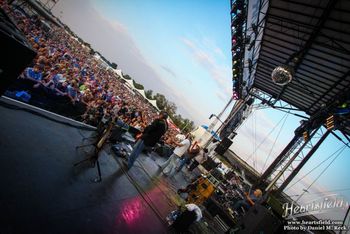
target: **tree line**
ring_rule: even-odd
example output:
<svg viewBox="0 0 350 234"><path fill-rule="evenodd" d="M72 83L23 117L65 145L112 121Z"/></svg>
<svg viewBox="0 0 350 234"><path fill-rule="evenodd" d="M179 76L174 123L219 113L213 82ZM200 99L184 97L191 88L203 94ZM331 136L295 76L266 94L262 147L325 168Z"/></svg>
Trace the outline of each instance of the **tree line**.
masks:
<svg viewBox="0 0 350 234"><path fill-rule="evenodd" d="M181 114L177 114L177 107L175 103L171 101L167 100L167 99L163 94L157 93L153 95L153 91L151 90L147 90L146 89L145 94L148 99L151 99L156 100L157 105L160 110L163 110L167 112L172 120L173 120L174 124L185 133L189 132L193 130L195 126L193 121L190 120L181 116Z"/></svg>

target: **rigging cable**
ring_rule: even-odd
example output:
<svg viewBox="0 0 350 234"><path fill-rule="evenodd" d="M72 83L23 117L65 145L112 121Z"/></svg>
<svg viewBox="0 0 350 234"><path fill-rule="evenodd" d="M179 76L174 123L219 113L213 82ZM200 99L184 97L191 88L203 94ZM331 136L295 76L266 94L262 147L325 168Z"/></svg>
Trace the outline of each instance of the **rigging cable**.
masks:
<svg viewBox="0 0 350 234"><path fill-rule="evenodd" d="M306 174L299 179L291 185L286 188L285 190L287 190L296 185L297 184L307 176L310 174L324 163L327 161L337 153L339 152L340 154L345 148L345 146L342 146L333 153L327 158L320 163L311 170Z"/></svg>
<svg viewBox="0 0 350 234"><path fill-rule="evenodd" d="M272 146L268 155L265 160L263 167L262 166L262 171L264 171L266 165L268 160L271 155L273 149L282 130L286 122L286 119L287 121L289 114L288 116L288 112L283 118L285 118L277 135Z"/></svg>
<svg viewBox="0 0 350 234"><path fill-rule="evenodd" d="M303 196L308 196L320 194L331 193L335 192L348 191L350 190L350 188L346 188L342 189L338 189L326 191L313 193L309 193ZM292 195L287 195L290 197L296 197L301 195L299 194L296 194Z"/></svg>
<svg viewBox="0 0 350 234"><path fill-rule="evenodd" d="M341 150L334 158L322 171L315 179L303 192L298 198L296 201L296 202L299 201L299 200L310 188L324 173L333 163L341 154L344 150L346 147L347 146L343 146Z"/></svg>
<svg viewBox="0 0 350 234"><path fill-rule="evenodd" d="M298 114L290 112L290 110L288 111L281 109L277 107L274 107L273 109L283 112L293 115L297 117L299 117L307 120L310 118L308 117Z"/></svg>
<svg viewBox="0 0 350 234"><path fill-rule="evenodd" d="M272 133L275 129L282 121L284 117L279 120L279 121L266 136L258 146L256 150L251 154L248 156L246 161L249 161L254 154L257 149L261 146Z"/></svg>
<svg viewBox="0 0 350 234"><path fill-rule="evenodd" d="M349 144L350 142L350 140L347 136L347 135L342 132L343 135L348 139L349 139L349 143L347 143L333 131L331 131L331 134L344 144L348 147L350 148Z"/></svg>

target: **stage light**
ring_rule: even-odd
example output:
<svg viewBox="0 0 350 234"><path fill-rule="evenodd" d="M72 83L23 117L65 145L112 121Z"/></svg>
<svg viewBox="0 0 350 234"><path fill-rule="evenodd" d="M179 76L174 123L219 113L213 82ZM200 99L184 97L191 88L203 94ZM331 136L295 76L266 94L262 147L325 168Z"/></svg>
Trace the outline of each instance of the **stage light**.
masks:
<svg viewBox="0 0 350 234"><path fill-rule="evenodd" d="M232 55L232 59L235 60L239 58L241 54L240 49L238 45L234 46L232 48L233 53Z"/></svg>
<svg viewBox="0 0 350 234"><path fill-rule="evenodd" d="M235 26L232 26L232 34L235 34L236 33L236 29Z"/></svg>
<svg viewBox="0 0 350 234"><path fill-rule="evenodd" d="M275 84L283 86L284 85L288 84L292 79L292 68L289 66L284 65L276 67L274 70L273 70L271 75L272 79L272 80Z"/></svg>
<svg viewBox="0 0 350 234"><path fill-rule="evenodd" d="M237 54L237 49L239 48L237 44L232 46L232 50L236 52Z"/></svg>
<svg viewBox="0 0 350 234"><path fill-rule="evenodd" d="M237 45L241 46L243 41L241 36L240 35L236 35L232 37L234 38L233 39L236 41Z"/></svg>
<svg viewBox="0 0 350 234"><path fill-rule="evenodd" d="M309 135L308 131L304 131L306 132L303 132L303 138L305 142L308 141L309 137Z"/></svg>
<svg viewBox="0 0 350 234"><path fill-rule="evenodd" d="M234 72L232 73L236 73L234 74L240 73L240 69L237 63L237 66L234 66L232 71Z"/></svg>
<svg viewBox="0 0 350 234"><path fill-rule="evenodd" d="M331 130L334 129L335 125L335 120L334 115L329 116L326 120L326 126L327 130Z"/></svg>
<svg viewBox="0 0 350 234"><path fill-rule="evenodd" d="M338 107L343 108L347 108L348 107L348 103L345 102L343 103Z"/></svg>
<svg viewBox="0 0 350 234"><path fill-rule="evenodd" d="M233 3L231 7L232 9L231 8L231 13L234 13L237 9L237 4L235 3Z"/></svg>
<svg viewBox="0 0 350 234"><path fill-rule="evenodd" d="M231 33L232 37L231 41L232 61L232 72L233 76L232 77L234 86L233 91L234 91L233 95L234 99L239 99L241 94L242 85L239 79L242 75L243 69L244 55L245 45L250 43L250 37L245 37L246 23L246 16L247 6L245 0L231 0L231 29L232 29Z"/></svg>
<svg viewBox="0 0 350 234"><path fill-rule="evenodd" d="M241 57L241 50L238 46L234 46L233 48L233 52L234 50L232 57L234 61L237 57L237 59Z"/></svg>
<svg viewBox="0 0 350 234"><path fill-rule="evenodd" d="M242 25L244 18L240 16L242 15L237 15L236 17L232 19L232 21L231 25L236 27L240 27Z"/></svg>
<svg viewBox="0 0 350 234"><path fill-rule="evenodd" d="M235 45L236 45L237 42L235 38L232 39L232 44Z"/></svg>

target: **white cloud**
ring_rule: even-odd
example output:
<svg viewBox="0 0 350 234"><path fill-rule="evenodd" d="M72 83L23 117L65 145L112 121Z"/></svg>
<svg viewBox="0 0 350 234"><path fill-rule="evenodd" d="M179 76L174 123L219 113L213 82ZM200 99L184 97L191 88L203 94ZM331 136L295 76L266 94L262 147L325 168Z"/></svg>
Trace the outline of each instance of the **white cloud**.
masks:
<svg viewBox="0 0 350 234"><path fill-rule="evenodd" d="M170 68L164 65L160 65L161 68L175 78L177 78L177 76L175 72Z"/></svg>
<svg viewBox="0 0 350 234"><path fill-rule="evenodd" d="M119 32L122 33L128 34L129 33L127 27L121 23L117 21L111 21L110 22L107 18L106 21L109 21L111 24L114 29ZM104 18L102 15L100 16Z"/></svg>
<svg viewBox="0 0 350 234"><path fill-rule="evenodd" d="M208 44L207 39L204 39L204 43L194 42L186 38L181 38L181 40L188 49L190 54L197 63L208 72L211 77L217 84L220 89L229 97L232 95L231 86L232 86L231 81L231 74L230 67L224 65L218 64L217 60L213 54L218 54L221 50L217 47L213 49L211 45L208 49L205 45Z"/></svg>
<svg viewBox="0 0 350 234"><path fill-rule="evenodd" d="M227 100L227 96L225 95L221 92L216 92L216 96L221 100L224 102L228 101Z"/></svg>
<svg viewBox="0 0 350 234"><path fill-rule="evenodd" d="M216 54L225 58L226 57L223 52L220 48L216 47L215 49L214 47L214 51Z"/></svg>
<svg viewBox="0 0 350 234"><path fill-rule="evenodd" d="M194 121L197 125L204 123L206 120L206 113L204 113L203 109L198 106L194 100L186 98L186 97L183 93L183 91L175 88L170 84L169 85L169 81L163 78L161 78L165 89L169 90L169 94L170 100L176 100L176 103L181 113L185 115L185 117L189 118Z"/></svg>
<svg viewBox="0 0 350 234"><path fill-rule="evenodd" d="M222 50L218 47L214 41L209 38L204 38L203 41L203 45L209 49L207 50L213 51L215 55L219 56L221 58L226 59L226 57Z"/></svg>

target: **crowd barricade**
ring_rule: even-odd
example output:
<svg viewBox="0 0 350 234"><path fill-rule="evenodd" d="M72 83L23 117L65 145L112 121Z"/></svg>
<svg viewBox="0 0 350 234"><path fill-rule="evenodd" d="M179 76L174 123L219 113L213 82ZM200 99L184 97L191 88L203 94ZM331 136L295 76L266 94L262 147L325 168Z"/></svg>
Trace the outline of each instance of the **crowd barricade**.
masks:
<svg viewBox="0 0 350 234"><path fill-rule="evenodd" d="M85 104L78 101L73 104L68 96L63 96L57 95L55 91L41 85L40 87L36 88L32 87L36 84L33 81L24 79L19 79L11 85L5 93L5 96L27 103L32 105L64 116L70 118L80 121L82 120L82 116L85 112L87 108Z"/></svg>

